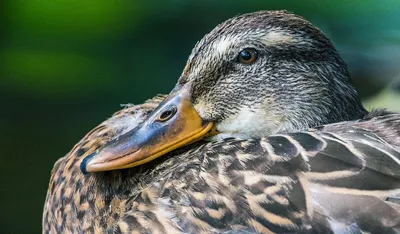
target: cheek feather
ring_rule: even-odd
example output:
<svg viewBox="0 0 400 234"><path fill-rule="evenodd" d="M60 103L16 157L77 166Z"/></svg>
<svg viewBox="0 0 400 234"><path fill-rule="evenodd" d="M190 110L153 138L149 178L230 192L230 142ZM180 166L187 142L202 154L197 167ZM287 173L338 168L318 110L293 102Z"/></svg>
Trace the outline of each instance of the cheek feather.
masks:
<svg viewBox="0 0 400 234"><path fill-rule="evenodd" d="M214 112L214 107L213 109L212 103L205 101L204 99L198 98L198 100L196 100L196 104L194 106L195 109L199 115L202 119L208 119L210 118L212 113Z"/></svg>
<svg viewBox="0 0 400 234"><path fill-rule="evenodd" d="M270 112L266 111L265 108L258 108L242 107L237 113L222 121L216 125L217 129L221 134L217 135L215 139L222 139L228 137L232 137L244 139L252 138L256 138L266 136L273 134L277 132L281 129L283 122L284 118L280 115Z"/></svg>

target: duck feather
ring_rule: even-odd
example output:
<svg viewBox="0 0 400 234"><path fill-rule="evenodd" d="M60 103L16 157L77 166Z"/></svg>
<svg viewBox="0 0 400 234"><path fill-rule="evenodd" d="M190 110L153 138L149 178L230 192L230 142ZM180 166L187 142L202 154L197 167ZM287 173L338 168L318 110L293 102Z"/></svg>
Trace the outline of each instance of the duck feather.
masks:
<svg viewBox="0 0 400 234"><path fill-rule="evenodd" d="M400 114L384 112L373 112L361 120L332 124L294 133L281 133L258 139L226 139L215 142L199 142L185 148L174 151L149 164L129 169L84 175L79 170L79 162L81 158L94 152L107 142L119 136L126 128L133 128L132 122L126 121L127 115L136 118L135 124L139 124L166 96L159 95L143 104L123 109L90 132L64 157L57 161L53 169L46 201L43 221L44 233L70 232L77 233L266 233L400 233L400 212L394 198L399 194L400 158L399 142Z"/></svg>

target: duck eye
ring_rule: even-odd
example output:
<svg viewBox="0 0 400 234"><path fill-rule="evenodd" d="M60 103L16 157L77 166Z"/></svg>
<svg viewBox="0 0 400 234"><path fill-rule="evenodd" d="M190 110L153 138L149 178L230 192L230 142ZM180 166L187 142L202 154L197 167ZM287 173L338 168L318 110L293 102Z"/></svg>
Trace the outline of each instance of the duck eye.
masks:
<svg viewBox="0 0 400 234"><path fill-rule="evenodd" d="M250 64L256 61L258 54L256 50L251 48L248 48L241 51L238 56L238 61L243 64Z"/></svg>
<svg viewBox="0 0 400 234"><path fill-rule="evenodd" d="M157 120L161 122L164 122L170 119L176 112L177 111L176 106L170 106L172 107L168 107L170 108L162 112L159 116Z"/></svg>

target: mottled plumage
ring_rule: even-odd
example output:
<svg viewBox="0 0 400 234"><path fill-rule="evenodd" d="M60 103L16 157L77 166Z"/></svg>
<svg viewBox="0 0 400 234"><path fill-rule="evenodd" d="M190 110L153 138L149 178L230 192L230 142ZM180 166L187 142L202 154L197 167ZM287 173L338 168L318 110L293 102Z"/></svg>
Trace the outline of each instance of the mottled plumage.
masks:
<svg viewBox="0 0 400 234"><path fill-rule="evenodd" d="M382 110L366 113L350 83L346 66L329 41L321 32L303 19L288 13L263 11L239 16L220 25L196 45L172 94L183 89L189 90L193 105L203 121L213 121L220 134L175 150L142 165L127 169L106 171L85 174L81 172L88 164L82 162L87 156L96 157L109 149L113 150L151 118L153 114L163 110L166 96L158 96L140 105L125 108L92 130L64 157L57 161L53 169L44 209L43 233L71 232L76 233L363 233L400 233L400 202L397 196L400 192L400 114ZM237 52L235 48L247 35L251 35L246 48L268 35L267 40L258 46L259 57L256 63L247 67L236 64L228 57Z"/></svg>

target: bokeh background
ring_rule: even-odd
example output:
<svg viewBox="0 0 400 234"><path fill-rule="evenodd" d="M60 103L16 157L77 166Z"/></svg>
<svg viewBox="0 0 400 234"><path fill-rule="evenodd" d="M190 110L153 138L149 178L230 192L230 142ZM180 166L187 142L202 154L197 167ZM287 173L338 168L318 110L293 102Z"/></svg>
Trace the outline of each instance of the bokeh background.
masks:
<svg viewBox="0 0 400 234"><path fill-rule="evenodd" d="M400 111L400 0L287 1L277 0L224 1L172 0L167 1L109 0L3 0L0 4L0 175L0 213L1 233L39 233L41 229L41 215L51 168L56 159L63 156L88 131L120 108L121 103L140 103L156 94L169 92L177 79L194 44L217 24L228 18L238 14L265 9L286 9L307 18L324 31L333 41L348 64L355 84L367 108L384 107Z"/></svg>

